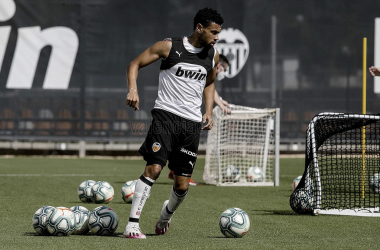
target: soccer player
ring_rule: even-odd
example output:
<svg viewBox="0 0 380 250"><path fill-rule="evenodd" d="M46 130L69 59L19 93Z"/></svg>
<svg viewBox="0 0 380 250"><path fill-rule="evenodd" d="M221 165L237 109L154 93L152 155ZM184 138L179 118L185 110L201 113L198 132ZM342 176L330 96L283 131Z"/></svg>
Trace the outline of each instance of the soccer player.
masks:
<svg viewBox="0 0 380 250"><path fill-rule="evenodd" d="M218 35L224 20L218 12L208 7L198 11L194 19L193 33L188 37L166 39L158 42L146 50L131 62L127 70L127 76L129 91L126 99L127 105L137 110L139 109L139 98L136 81L139 69L148 65L161 58L158 95L154 108L151 112L153 119L146 138L139 151L146 162L146 166L144 172L137 181L131 207L129 222L123 234L126 238L146 239L139 226L139 218L152 186L169 160L169 169L174 171L174 183L168 200L164 202L159 219L155 227L155 232L160 235L167 233L173 214L183 201L187 195L189 183L197 157L200 133L201 129L209 130L213 127L212 113L215 90L214 83L216 75L216 66L219 61L219 56L214 46L219 39ZM206 112L201 116L202 93L204 97Z"/></svg>
<svg viewBox="0 0 380 250"><path fill-rule="evenodd" d="M373 66L372 65L369 69L369 73L370 72L372 76L380 76L380 68L377 68Z"/></svg>
<svg viewBox="0 0 380 250"><path fill-rule="evenodd" d="M224 73L226 72L229 66L229 61L225 55L219 54L219 62L216 67L216 78L219 82L220 81L225 77ZM219 106L223 112L224 112L230 115L231 111L229 108L229 103L221 98L216 90L215 89L214 100L215 104ZM189 185L196 186L200 185L200 183L196 182L191 178L190 177ZM168 178L173 179L174 179L174 171L170 171L168 177Z"/></svg>

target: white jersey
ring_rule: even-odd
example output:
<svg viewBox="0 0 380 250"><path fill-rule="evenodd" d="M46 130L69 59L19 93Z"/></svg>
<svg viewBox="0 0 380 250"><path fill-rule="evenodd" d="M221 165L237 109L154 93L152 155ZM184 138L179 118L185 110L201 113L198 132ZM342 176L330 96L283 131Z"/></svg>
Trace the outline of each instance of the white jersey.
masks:
<svg viewBox="0 0 380 250"><path fill-rule="evenodd" d="M206 82L207 74L215 65L214 57L217 52L213 47L207 50L202 48L196 48L189 43L187 37L182 38L172 38L172 47L168 57L163 61L160 68L159 81L158 98L156 99L154 108L166 110L174 114L193 121L202 122L202 116L201 109L203 92Z"/></svg>

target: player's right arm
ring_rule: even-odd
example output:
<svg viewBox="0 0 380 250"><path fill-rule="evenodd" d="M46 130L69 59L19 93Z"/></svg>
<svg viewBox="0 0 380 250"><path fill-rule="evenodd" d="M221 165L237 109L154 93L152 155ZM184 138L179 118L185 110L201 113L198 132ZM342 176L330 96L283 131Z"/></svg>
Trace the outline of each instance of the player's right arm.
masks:
<svg viewBox="0 0 380 250"><path fill-rule="evenodd" d="M127 105L137 110L139 109L139 98L137 86L137 78L139 69L144 67L156 61L161 58L167 59L172 45L172 41L161 41L156 43L151 47L146 50L132 61L129 65L127 69L127 80L129 91L126 100Z"/></svg>

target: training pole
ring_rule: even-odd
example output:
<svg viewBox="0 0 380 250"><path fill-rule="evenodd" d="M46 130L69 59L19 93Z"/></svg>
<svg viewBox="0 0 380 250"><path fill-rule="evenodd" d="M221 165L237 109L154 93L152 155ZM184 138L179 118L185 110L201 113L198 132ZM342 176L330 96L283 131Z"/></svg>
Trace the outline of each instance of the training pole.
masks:
<svg viewBox="0 0 380 250"><path fill-rule="evenodd" d="M366 115L366 77L367 67L366 63L367 59L366 60L367 52L367 38L363 37L363 69L362 90L362 113ZM364 200L365 196L365 144L366 140L365 135L365 126L363 126L362 129L362 197Z"/></svg>

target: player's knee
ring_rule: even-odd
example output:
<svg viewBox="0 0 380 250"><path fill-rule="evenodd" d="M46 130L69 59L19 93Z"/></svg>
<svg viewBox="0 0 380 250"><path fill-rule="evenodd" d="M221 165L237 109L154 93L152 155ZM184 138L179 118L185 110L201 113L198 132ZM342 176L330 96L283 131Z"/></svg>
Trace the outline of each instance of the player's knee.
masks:
<svg viewBox="0 0 380 250"><path fill-rule="evenodd" d="M178 195L182 195L186 193L188 189L189 185L188 183L176 183L178 184L174 185L174 190Z"/></svg>
<svg viewBox="0 0 380 250"><path fill-rule="evenodd" d="M159 176L162 170L162 166L158 164L154 164L152 165L146 166L144 173L144 176L147 177L152 178L150 179L156 180Z"/></svg>

